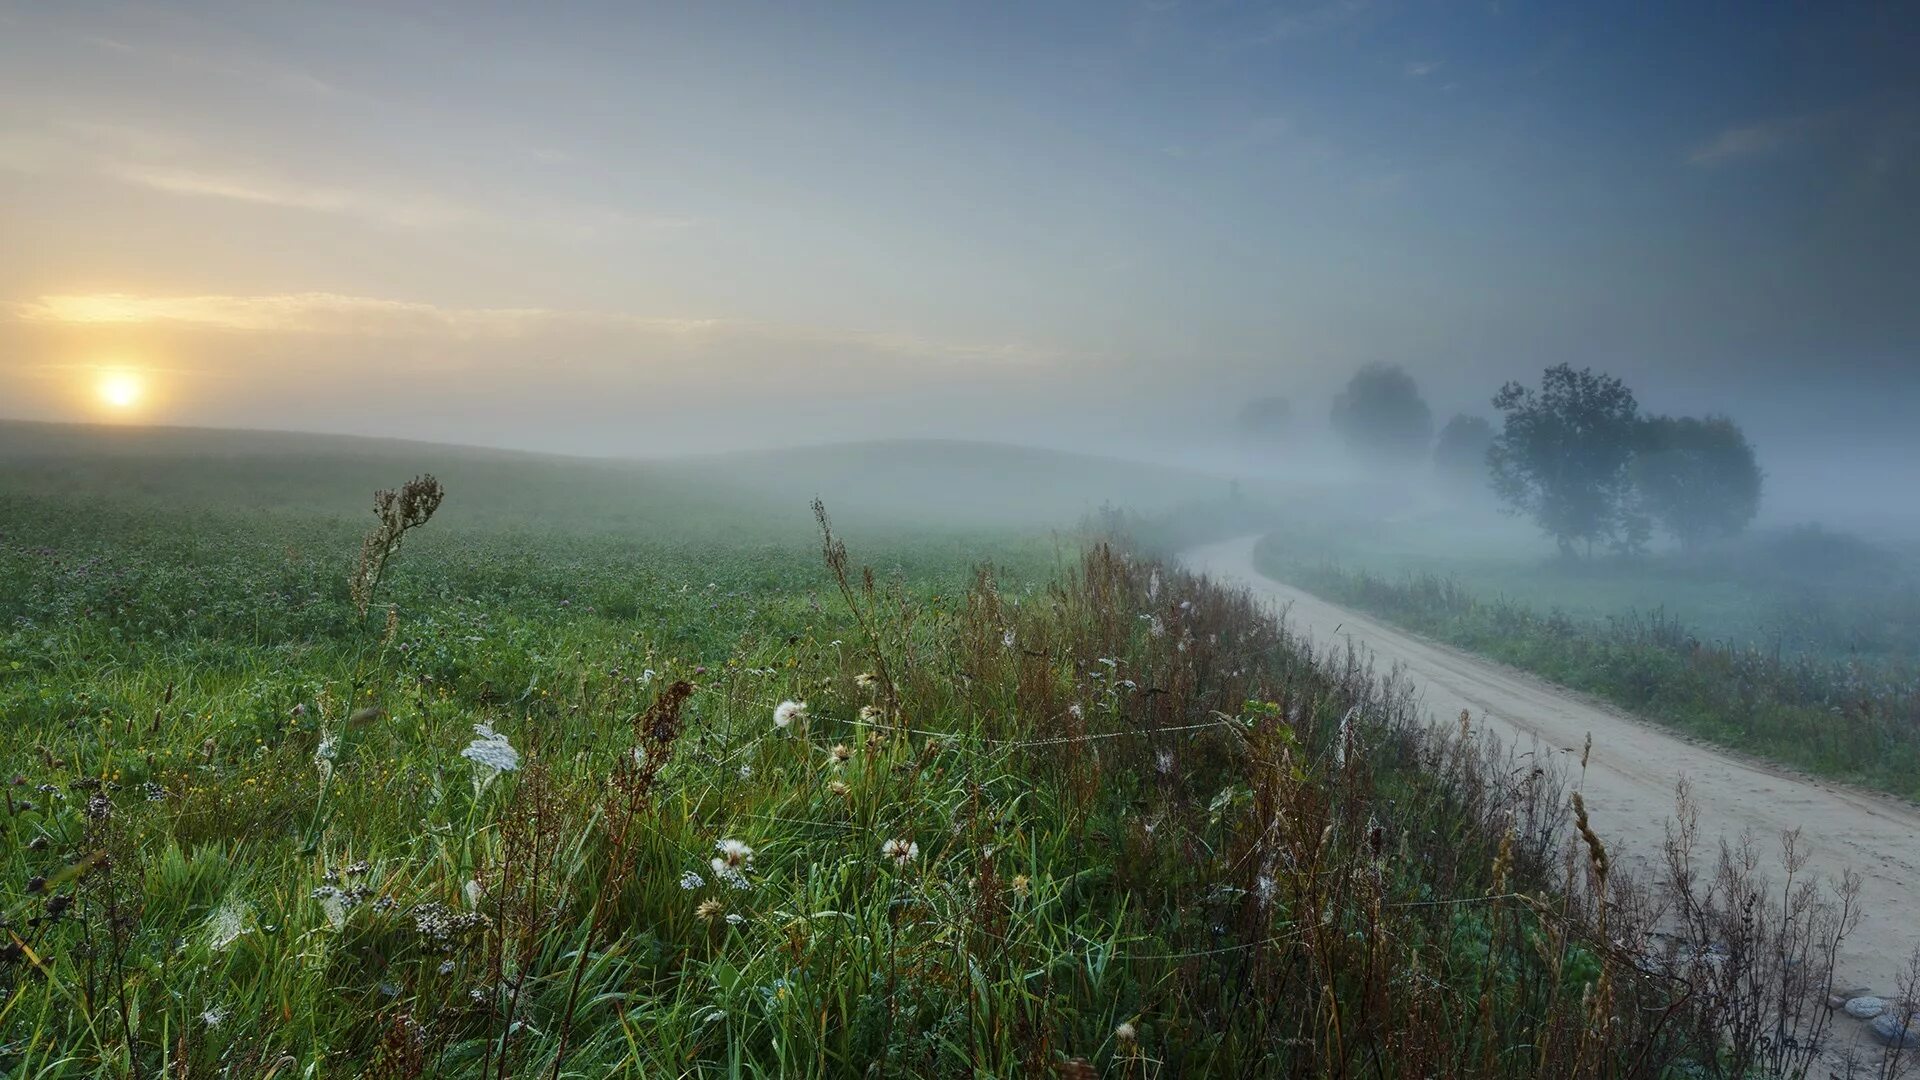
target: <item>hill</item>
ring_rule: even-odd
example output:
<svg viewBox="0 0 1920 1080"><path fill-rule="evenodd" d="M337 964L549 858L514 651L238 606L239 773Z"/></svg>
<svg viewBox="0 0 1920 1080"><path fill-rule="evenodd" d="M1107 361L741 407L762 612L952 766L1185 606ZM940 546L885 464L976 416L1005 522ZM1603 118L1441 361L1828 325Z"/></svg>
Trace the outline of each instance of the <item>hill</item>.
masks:
<svg viewBox="0 0 1920 1080"><path fill-rule="evenodd" d="M661 459L586 458L400 440L268 431L73 425L0 421L0 494L98 497L151 505L362 515L370 491L430 471L461 496L447 507L448 526L530 524L599 531L648 527L668 516L712 521L731 533L808 526L810 500L819 495L841 516L857 523L1039 528L1069 524L1106 502L1165 509L1198 491L1225 490L1224 479L1125 460L1005 444L932 440L858 442Z"/></svg>

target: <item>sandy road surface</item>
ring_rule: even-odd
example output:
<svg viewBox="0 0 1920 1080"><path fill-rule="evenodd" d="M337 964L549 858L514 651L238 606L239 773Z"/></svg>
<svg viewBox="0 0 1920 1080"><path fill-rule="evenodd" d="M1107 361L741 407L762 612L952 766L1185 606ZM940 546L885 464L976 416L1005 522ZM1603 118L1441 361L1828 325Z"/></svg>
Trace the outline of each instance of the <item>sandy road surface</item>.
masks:
<svg viewBox="0 0 1920 1080"><path fill-rule="evenodd" d="M1262 576L1253 566L1254 536L1190 549L1180 557L1186 565L1222 580L1242 584L1286 611L1291 628L1321 646L1351 637L1383 666L1399 664L1434 718L1449 721L1463 709L1510 741L1577 755L1589 732L1594 743L1582 791L1595 828L1638 877L1662 868L1661 850L1679 779L1688 779L1699 813L1700 853L1710 860L1721 836L1736 842L1743 829L1752 829L1773 880L1781 880L1777 837L1796 827L1811 850L1810 869L1835 881L1848 867L1862 875L1862 920L1843 952L1835 978L1893 995L1910 951L1920 940L1920 809L1895 799L1825 783L1699 745L1528 674L1430 641Z"/></svg>

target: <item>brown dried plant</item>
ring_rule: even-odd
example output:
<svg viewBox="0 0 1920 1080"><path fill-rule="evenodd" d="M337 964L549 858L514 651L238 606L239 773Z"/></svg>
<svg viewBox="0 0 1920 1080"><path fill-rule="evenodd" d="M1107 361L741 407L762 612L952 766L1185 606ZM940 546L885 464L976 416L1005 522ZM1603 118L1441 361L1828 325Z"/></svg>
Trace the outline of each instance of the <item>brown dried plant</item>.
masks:
<svg viewBox="0 0 1920 1080"><path fill-rule="evenodd" d="M349 579L350 595L361 623L365 623L389 563L399 549L406 534L427 523L442 502L445 493L441 484L431 473L407 481L399 490L382 490L375 493L374 510L378 523L365 537L358 559Z"/></svg>

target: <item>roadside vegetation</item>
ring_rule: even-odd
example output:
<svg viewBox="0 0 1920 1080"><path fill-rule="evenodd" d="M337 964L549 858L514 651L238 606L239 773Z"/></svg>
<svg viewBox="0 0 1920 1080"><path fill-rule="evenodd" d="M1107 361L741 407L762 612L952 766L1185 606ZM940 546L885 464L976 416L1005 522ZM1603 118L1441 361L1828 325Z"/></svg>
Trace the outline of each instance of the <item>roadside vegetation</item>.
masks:
<svg viewBox="0 0 1920 1080"><path fill-rule="evenodd" d="M1262 572L1442 641L1521 668L1706 740L1920 801L1920 670L1910 663L1861 661L1705 639L1663 609L1581 618L1553 608L1543 610L1498 593L1480 594L1455 577L1420 571L1389 577L1330 561L1304 562L1292 555L1286 539L1270 535L1255 550Z"/></svg>
<svg viewBox="0 0 1920 1080"><path fill-rule="evenodd" d="M1801 1076L1824 1044L1830 1014L1816 1005L1852 916L1848 884L1758 880L1737 850L1697 857L1683 828L1657 892L1625 880L1570 786L1462 722L1435 732L1416 717L1407 692L1351 656L1317 656L1241 594L1104 544L874 526L851 552L822 507L800 536L692 499L652 502L644 531L508 509L518 494L400 476L371 521L301 513L297 487L267 516L212 489L191 507L71 490L0 493L0 708L6 815L0 819L0 1070L12 1076L1194 1075ZM462 499L500 509L458 521Z"/></svg>

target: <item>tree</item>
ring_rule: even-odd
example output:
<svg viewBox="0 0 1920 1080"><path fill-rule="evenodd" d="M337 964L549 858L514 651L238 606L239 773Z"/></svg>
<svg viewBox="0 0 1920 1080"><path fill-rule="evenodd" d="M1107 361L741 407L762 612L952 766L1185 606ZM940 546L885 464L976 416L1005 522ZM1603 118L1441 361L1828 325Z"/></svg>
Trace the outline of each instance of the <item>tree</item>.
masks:
<svg viewBox="0 0 1920 1080"><path fill-rule="evenodd" d="M1503 416L1503 426L1487 455L1495 491L1514 513L1526 513L1570 556L1576 543L1584 543L1590 555L1594 541L1606 541L1631 549L1645 534L1644 519L1638 519L1631 502L1632 485L1629 473L1638 434L1638 406L1633 394L1618 378L1563 364L1545 370L1539 390L1510 381L1492 401Z"/></svg>
<svg viewBox="0 0 1920 1080"><path fill-rule="evenodd" d="M1488 453L1494 441L1494 433L1491 424L1481 417L1457 413L1440 431L1433 453L1435 471L1443 478L1461 489L1476 489L1488 482Z"/></svg>
<svg viewBox="0 0 1920 1080"><path fill-rule="evenodd" d="M1411 376L1398 365L1374 363L1359 370L1333 403L1331 421L1354 455L1375 466L1405 465L1422 459L1429 451L1433 434L1432 415Z"/></svg>
<svg viewBox="0 0 1920 1080"><path fill-rule="evenodd" d="M1291 402L1285 397L1276 395L1257 398L1248 401L1237 414L1236 426L1241 435L1250 445L1261 448L1270 448L1284 442L1293 430Z"/></svg>
<svg viewBox="0 0 1920 1080"><path fill-rule="evenodd" d="M1649 418L1641 423L1632 476L1641 503L1651 518L1689 550L1708 540L1735 535L1747 527L1758 512L1763 480L1753 449L1736 423L1725 416Z"/></svg>

